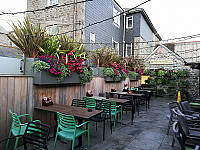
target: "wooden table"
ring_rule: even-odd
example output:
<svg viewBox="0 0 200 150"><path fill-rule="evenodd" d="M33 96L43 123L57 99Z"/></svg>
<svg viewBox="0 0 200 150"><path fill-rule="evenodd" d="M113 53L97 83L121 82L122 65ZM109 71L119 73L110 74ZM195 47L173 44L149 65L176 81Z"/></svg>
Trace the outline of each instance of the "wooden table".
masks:
<svg viewBox="0 0 200 150"><path fill-rule="evenodd" d="M126 105L127 102L129 102L129 100L125 99L111 98L107 99L104 97L98 96L94 96L90 98L94 98L99 101L102 101L103 99L108 100L112 100L116 102L118 104L122 105ZM132 115L134 115L134 107L132 104ZM125 125L124 122L123 124Z"/></svg>
<svg viewBox="0 0 200 150"><path fill-rule="evenodd" d="M35 107L34 109L39 111L43 111L47 112L54 113L54 117L56 124L54 127L54 136L55 138L57 127L57 112L64 113L62 114L72 115L77 119L78 119L80 125L82 122L82 120L88 120L93 117L101 113L103 111L96 110L92 110L90 113L87 108L78 107L65 105L59 104L54 104L50 106L43 106ZM78 146L81 146L82 144L82 138L80 135L79 142Z"/></svg>
<svg viewBox="0 0 200 150"><path fill-rule="evenodd" d="M125 99L111 98L110 98L106 100L113 100L117 102L115 103L123 104L129 101L130 100ZM95 96L94 96L90 98L95 98L97 100L101 100L106 99L105 97Z"/></svg>
<svg viewBox="0 0 200 150"><path fill-rule="evenodd" d="M133 93L121 92L110 92L111 97L115 94L119 95L118 96L118 99L122 99L120 97L121 95L130 96L132 97L132 109L131 122L133 125L134 113L137 108L138 116L139 114L139 109L136 104L137 102L136 103L136 98L143 96L144 94ZM135 109L133 109L134 106Z"/></svg>
<svg viewBox="0 0 200 150"><path fill-rule="evenodd" d="M127 96L131 96L132 98L132 102L135 107L135 111L137 109L138 114L139 116L139 106L137 107L137 98L143 96L144 96L144 94L134 93L120 92L110 92L111 95L116 94L118 95L118 99L122 98L121 97L121 95ZM134 115L133 117L132 115L132 123L133 121Z"/></svg>

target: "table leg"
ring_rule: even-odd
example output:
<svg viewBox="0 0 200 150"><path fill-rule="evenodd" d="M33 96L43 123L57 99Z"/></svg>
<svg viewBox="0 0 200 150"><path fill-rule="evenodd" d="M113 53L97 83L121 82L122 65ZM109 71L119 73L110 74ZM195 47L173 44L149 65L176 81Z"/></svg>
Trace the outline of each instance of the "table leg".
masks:
<svg viewBox="0 0 200 150"><path fill-rule="evenodd" d="M133 126L134 113L134 103L132 101L132 110L131 119L131 123Z"/></svg>
<svg viewBox="0 0 200 150"><path fill-rule="evenodd" d="M58 124L57 119L57 113L54 113L54 122L55 120L54 130L53 137L56 137L57 128Z"/></svg>

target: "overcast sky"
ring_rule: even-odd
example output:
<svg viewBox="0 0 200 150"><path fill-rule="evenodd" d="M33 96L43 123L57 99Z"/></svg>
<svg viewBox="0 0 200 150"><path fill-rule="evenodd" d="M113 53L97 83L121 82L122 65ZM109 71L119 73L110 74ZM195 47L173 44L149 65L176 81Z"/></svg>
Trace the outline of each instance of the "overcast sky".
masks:
<svg viewBox="0 0 200 150"><path fill-rule="evenodd" d="M144 8L146 12L157 31L159 33L163 40L174 38L178 38L183 36L187 36L191 35L200 34L200 0L152 0L147 3L141 6L140 7L140 8ZM0 4L0 13L3 12L15 12L22 11L26 10L27 5L27 1L25 0L5 0L7 1L0 0L4 2ZM0 25L1 25L7 30L11 30L11 27L5 22L8 21L14 18L14 20L23 18L23 17L22 13L21 15L1 15L0 18ZM115 0L124 8L132 8L145 1L146 0ZM191 39L195 41L199 39Z"/></svg>

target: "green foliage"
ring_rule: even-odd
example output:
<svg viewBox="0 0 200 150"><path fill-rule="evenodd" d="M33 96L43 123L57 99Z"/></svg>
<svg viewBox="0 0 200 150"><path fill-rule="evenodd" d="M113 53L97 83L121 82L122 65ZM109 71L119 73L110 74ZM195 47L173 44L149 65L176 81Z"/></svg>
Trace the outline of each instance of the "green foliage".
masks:
<svg viewBox="0 0 200 150"><path fill-rule="evenodd" d="M151 70L150 69L145 69L144 72L143 76L144 75L151 75Z"/></svg>
<svg viewBox="0 0 200 150"><path fill-rule="evenodd" d="M81 84L85 84L86 82L90 82L93 78L93 70L91 68L87 67L83 67L82 70L83 70L80 74L79 72L79 77L81 81Z"/></svg>
<svg viewBox="0 0 200 150"><path fill-rule="evenodd" d="M106 46L102 46L99 48L97 48L93 51L92 51L90 56L89 57L92 61L93 65L97 66L98 67L103 67L107 64L109 64L113 61L113 57L114 55L111 50L110 48L106 48Z"/></svg>
<svg viewBox="0 0 200 150"><path fill-rule="evenodd" d="M134 71L129 71L129 77L137 78L139 74L140 73L138 73Z"/></svg>
<svg viewBox="0 0 200 150"><path fill-rule="evenodd" d="M125 81L128 76L123 70L122 72L123 74L121 76L121 80L124 81Z"/></svg>
<svg viewBox="0 0 200 150"><path fill-rule="evenodd" d="M175 90L172 88L167 88L166 91L169 96L175 96L176 94L176 90Z"/></svg>
<svg viewBox="0 0 200 150"><path fill-rule="evenodd" d="M183 70L178 70L177 73L180 78L181 75L184 79L184 76L189 76L190 74L189 70L185 69Z"/></svg>
<svg viewBox="0 0 200 150"><path fill-rule="evenodd" d="M45 28L42 28L40 24L41 23L34 25L30 22L28 17L26 17L22 23L19 20L17 25L14 24L14 22L12 22L12 27L14 32L7 35L8 38L24 53L25 57L29 57L33 58L37 57L38 53L41 51L40 47L41 47L45 39Z"/></svg>
<svg viewBox="0 0 200 150"><path fill-rule="evenodd" d="M158 71L158 76L160 76L160 77L165 75L165 71L161 70Z"/></svg>
<svg viewBox="0 0 200 150"><path fill-rule="evenodd" d="M35 61L30 67L30 68L34 69L34 70L39 72L43 70L47 70L50 69L50 65L47 63L43 61L37 60L39 61Z"/></svg>
<svg viewBox="0 0 200 150"><path fill-rule="evenodd" d="M56 56L58 51L59 51L60 43L55 37L51 38L47 38L44 42L42 46L42 47L44 50L45 51L41 54L45 55L49 55Z"/></svg>
<svg viewBox="0 0 200 150"><path fill-rule="evenodd" d="M172 87L176 87L176 81L170 80L169 83L170 86Z"/></svg>
<svg viewBox="0 0 200 150"><path fill-rule="evenodd" d="M109 77L114 77L115 75L114 69L112 68L107 67L106 69L104 66L103 71L103 75Z"/></svg>
<svg viewBox="0 0 200 150"><path fill-rule="evenodd" d="M162 96L166 93L165 92L164 89L160 88L162 89L157 89L157 95Z"/></svg>

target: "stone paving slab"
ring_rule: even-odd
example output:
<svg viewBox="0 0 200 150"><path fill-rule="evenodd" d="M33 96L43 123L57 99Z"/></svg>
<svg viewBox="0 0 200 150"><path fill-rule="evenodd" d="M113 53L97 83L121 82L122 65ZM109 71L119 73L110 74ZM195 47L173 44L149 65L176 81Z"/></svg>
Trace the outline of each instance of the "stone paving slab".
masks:
<svg viewBox="0 0 200 150"><path fill-rule="evenodd" d="M150 104L150 108L146 112L145 106L140 106L140 111L139 116L135 113L134 118L133 125L131 125L130 120L130 112L126 113L125 111L123 114L123 123L126 123L126 125L120 125L120 123L116 123L116 129L111 135L110 132L109 123L106 123L106 130L105 141L102 141L102 126L98 125L98 130L95 129L95 124L91 123L90 132L91 146L91 150L179 150L180 148L176 142L174 147L171 147L171 143L173 134L171 128L169 135L166 135L168 120L166 117L167 114L169 114L169 109L167 103L174 100L172 98L168 99L165 97L159 97L157 98L152 98L153 100ZM56 150L65 150L70 149L71 142L67 141L67 144L64 144L57 140L57 145ZM53 150L54 139L50 139L49 150ZM87 148L87 137L83 135L83 145ZM74 149L76 150L80 150L85 148L81 147ZM77 145L77 140L76 143Z"/></svg>

